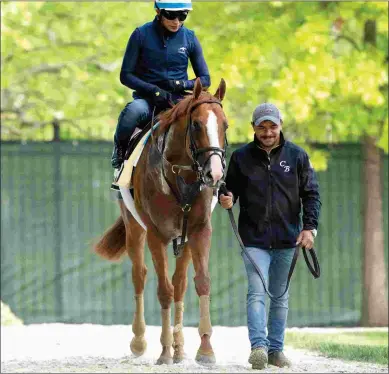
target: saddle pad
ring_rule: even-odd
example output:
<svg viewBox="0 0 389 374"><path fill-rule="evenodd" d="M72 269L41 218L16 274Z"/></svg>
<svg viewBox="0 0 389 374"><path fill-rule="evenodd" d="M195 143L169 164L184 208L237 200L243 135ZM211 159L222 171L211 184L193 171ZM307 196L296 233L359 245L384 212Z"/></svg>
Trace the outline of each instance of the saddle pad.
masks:
<svg viewBox="0 0 389 374"><path fill-rule="evenodd" d="M150 134L151 130L150 130L144 134L144 135L138 143L128 159L125 162L123 170L117 182L118 187L131 188L131 181L133 169L137 162L145 145Z"/></svg>

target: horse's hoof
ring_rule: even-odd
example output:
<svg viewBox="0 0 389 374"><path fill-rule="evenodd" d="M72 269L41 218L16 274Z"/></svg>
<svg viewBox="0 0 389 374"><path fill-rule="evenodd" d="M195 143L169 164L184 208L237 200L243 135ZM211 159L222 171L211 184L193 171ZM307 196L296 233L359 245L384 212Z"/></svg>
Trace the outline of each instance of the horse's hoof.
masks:
<svg viewBox="0 0 389 374"><path fill-rule="evenodd" d="M137 357L138 357L144 354L145 351L147 346L147 343L144 337L133 337L133 338L130 344L130 348L132 353Z"/></svg>
<svg viewBox="0 0 389 374"><path fill-rule="evenodd" d="M173 364L173 359L172 357L160 356L156 363L158 365L160 365L164 364L169 365Z"/></svg>
<svg viewBox="0 0 389 374"><path fill-rule="evenodd" d="M216 359L214 353L212 349L207 350L199 349L198 351L195 359L197 363L204 365L211 365L216 363Z"/></svg>
<svg viewBox="0 0 389 374"><path fill-rule="evenodd" d="M178 347L177 346L174 350L173 361L174 363L178 363L182 362L185 358L185 354L182 346Z"/></svg>
<svg viewBox="0 0 389 374"><path fill-rule="evenodd" d="M162 352L159 358L156 363L158 365L164 364L169 365L173 364L173 359L171 353L171 346L163 346L162 348Z"/></svg>
<svg viewBox="0 0 389 374"><path fill-rule="evenodd" d="M184 361L185 357L183 356L177 356L179 357L174 356L173 358L173 362L174 364L178 364Z"/></svg>

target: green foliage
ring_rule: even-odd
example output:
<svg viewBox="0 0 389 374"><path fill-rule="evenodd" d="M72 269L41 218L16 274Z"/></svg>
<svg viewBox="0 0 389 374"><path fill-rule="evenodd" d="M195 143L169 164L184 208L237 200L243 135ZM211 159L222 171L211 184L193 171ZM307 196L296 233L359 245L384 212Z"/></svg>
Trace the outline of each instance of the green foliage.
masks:
<svg viewBox="0 0 389 374"><path fill-rule="evenodd" d="M19 318L14 315L9 306L1 301L1 326L23 325L23 321Z"/></svg>
<svg viewBox="0 0 389 374"><path fill-rule="evenodd" d="M152 17L152 9L145 3L127 4L125 13L122 4L104 3L104 5L93 3L12 3L2 3L2 97L6 102L3 107L8 111L1 113L7 129L8 124L12 125L11 129L22 130L20 136L27 139L36 138L51 139L52 131L50 124L54 117L71 126L65 136L69 138L111 138L115 127L118 114L124 105L130 98L130 91L121 85L118 78L122 58L130 32L140 23L144 23ZM132 23L127 20L129 11L132 16ZM47 131L43 132L36 129L43 126Z"/></svg>
<svg viewBox="0 0 389 374"><path fill-rule="evenodd" d="M388 365L388 332L382 331L349 332L331 333L315 333L293 332L288 331L286 335L286 343L298 348L303 348L318 351L326 356L359 361L370 362L384 365Z"/></svg>
<svg viewBox="0 0 389 374"><path fill-rule="evenodd" d="M387 91L388 21L387 4L375 2L257 2L227 2L222 6L217 2L197 2L186 23L200 39L211 73L213 93L222 77L227 81L227 93L224 106L230 123L229 142L246 142L252 138L252 130L249 123L253 108L262 101L270 101L278 104L285 115L284 129L288 138L301 143L355 141L367 133L375 137L379 146L388 151L388 130ZM63 130L61 135L68 138L111 138L115 128L118 114L131 97L131 92L119 82L120 66L128 38L135 27L153 19L155 12L151 4L142 2L120 3L102 3L2 2L2 42L2 80L1 84L3 135L5 139L13 134L26 139L52 139L52 130L50 124L54 118L59 119ZM377 46L364 45L364 25L367 20L375 20L377 27ZM323 155L318 153L319 158L313 157L313 164L325 167ZM188 76L193 77L191 68Z"/></svg>

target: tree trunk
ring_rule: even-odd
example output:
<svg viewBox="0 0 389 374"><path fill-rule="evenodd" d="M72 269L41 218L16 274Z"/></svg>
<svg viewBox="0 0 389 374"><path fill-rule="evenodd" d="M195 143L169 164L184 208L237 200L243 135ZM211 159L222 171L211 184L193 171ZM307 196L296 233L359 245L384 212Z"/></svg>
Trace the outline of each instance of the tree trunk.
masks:
<svg viewBox="0 0 389 374"><path fill-rule="evenodd" d="M362 326L388 326L388 301L386 287L386 268L384 252L383 209L381 175L381 154L375 143L376 143L374 138L366 136L363 143L364 155L364 168L363 172L364 184L364 205L363 209L364 225L364 238L363 242L364 248L363 277L363 293Z"/></svg>
<svg viewBox="0 0 389 374"><path fill-rule="evenodd" d="M376 145L376 138L366 135L363 140L364 160L363 168L364 188L364 198L363 217L364 221L363 250L364 254L363 271L363 291L362 326L388 326L388 300L386 286L386 268L384 251L383 208L381 173L382 165L380 151ZM364 30L364 40L365 44L376 45L376 22L373 20L366 20Z"/></svg>

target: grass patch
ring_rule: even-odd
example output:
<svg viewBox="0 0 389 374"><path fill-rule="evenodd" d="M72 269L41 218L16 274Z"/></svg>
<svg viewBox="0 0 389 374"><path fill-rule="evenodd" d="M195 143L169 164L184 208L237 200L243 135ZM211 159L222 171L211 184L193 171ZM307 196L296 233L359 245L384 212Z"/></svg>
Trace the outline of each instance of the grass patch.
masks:
<svg viewBox="0 0 389 374"><path fill-rule="evenodd" d="M388 331L365 331L363 332L340 332L335 334L329 333L287 332L285 340L287 344L296 348L300 348L317 351L328 357L338 358L379 364L388 365Z"/></svg>

